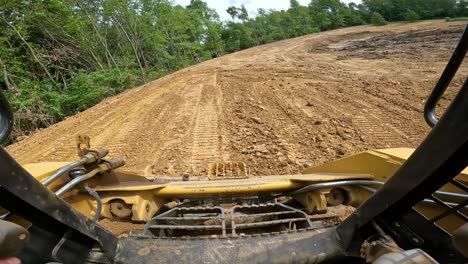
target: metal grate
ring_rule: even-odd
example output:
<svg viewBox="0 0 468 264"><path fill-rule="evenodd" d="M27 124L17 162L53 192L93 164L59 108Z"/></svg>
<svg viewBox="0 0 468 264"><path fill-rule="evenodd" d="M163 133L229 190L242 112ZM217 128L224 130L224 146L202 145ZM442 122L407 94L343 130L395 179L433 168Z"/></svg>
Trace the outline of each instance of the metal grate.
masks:
<svg viewBox="0 0 468 264"><path fill-rule="evenodd" d="M219 235L226 236L226 224L224 210L220 207L176 207L153 218L145 225L144 234L159 237L174 237L200 235L217 233Z"/></svg>
<svg viewBox="0 0 468 264"><path fill-rule="evenodd" d="M292 207L279 203L265 203L267 204L251 205L242 205L234 206L231 210L231 227L233 236L244 234L259 233L275 231L277 232L286 231L294 231L300 229L312 228L314 224L310 220L306 213Z"/></svg>
<svg viewBox="0 0 468 264"><path fill-rule="evenodd" d="M468 199L458 199L455 203L454 201L450 202L446 202L437 197L437 193L435 193L428 197L428 198L436 204L446 209L442 211L442 213L436 215L430 218L429 221L435 224L439 221L451 215L456 216L464 222L468 222L468 218L466 214L468 203ZM453 179L448 182L460 189L466 193L468 192L468 187L459 181ZM459 198L464 197L463 195Z"/></svg>
<svg viewBox="0 0 468 264"><path fill-rule="evenodd" d="M278 232L291 232L313 228L319 228L324 226L323 221L318 221L312 222L307 214L300 210L277 202L272 203L252 204L247 205L224 204L223 206L203 207L179 207L173 208L153 218L146 224L142 235L154 237L216 237L239 236L261 234L268 234Z"/></svg>

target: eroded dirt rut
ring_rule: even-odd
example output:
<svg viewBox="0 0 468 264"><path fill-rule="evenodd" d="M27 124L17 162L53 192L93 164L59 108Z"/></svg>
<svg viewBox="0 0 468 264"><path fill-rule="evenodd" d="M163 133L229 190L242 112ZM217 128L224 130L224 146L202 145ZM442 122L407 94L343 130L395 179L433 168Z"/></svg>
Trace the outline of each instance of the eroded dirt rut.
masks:
<svg viewBox="0 0 468 264"><path fill-rule="evenodd" d="M431 21L411 24L395 24L382 27L362 26L315 34L261 46L201 63L108 99L99 104L8 147L8 151L21 163L72 160L76 157L75 136L80 133L90 135L93 148L109 148L111 157L122 157L126 159L125 170L141 174L147 165L154 164L154 174L187 174L204 175L209 162L243 161L247 163L253 174L299 173L306 166L318 164L368 149L392 147L416 147L429 130L422 116L424 102L449 58L462 32L464 24L456 22ZM468 68L465 62L441 103L442 110L447 105L468 74Z"/></svg>

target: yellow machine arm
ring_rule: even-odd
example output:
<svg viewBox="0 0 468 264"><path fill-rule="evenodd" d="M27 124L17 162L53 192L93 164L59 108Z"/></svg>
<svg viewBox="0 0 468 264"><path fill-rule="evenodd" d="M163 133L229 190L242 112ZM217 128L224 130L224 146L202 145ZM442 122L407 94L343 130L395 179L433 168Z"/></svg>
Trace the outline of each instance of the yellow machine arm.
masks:
<svg viewBox="0 0 468 264"><path fill-rule="evenodd" d="M187 199L233 199L237 197L247 197L251 196L276 198L284 195L291 196L305 207L307 213L322 212L327 211L327 205L336 205L342 203L353 206L357 206L370 196L381 184L391 177L400 166L412 154L413 149L404 148L367 151L328 163L306 169L303 174L295 175L275 175L244 178L211 180L207 177L203 179L197 178L185 181L177 179L165 182L155 182L143 176L116 171L103 172L88 180L84 183L98 193L102 203L101 216L106 218L127 217L135 221L148 221L165 204L172 201ZM78 185L60 196L78 210L89 217L94 217L98 203ZM40 163L27 164L23 167L38 180L43 181L59 169L69 163L62 162L44 162ZM59 178L48 186L52 191L57 191L71 180L67 175ZM437 210L431 204L418 206L418 210L430 215L435 214ZM464 170L457 179L463 182L468 182L468 171ZM441 191L450 192L458 192L453 186L445 186ZM310 186L321 187L310 190ZM447 201L450 202L450 196Z"/></svg>

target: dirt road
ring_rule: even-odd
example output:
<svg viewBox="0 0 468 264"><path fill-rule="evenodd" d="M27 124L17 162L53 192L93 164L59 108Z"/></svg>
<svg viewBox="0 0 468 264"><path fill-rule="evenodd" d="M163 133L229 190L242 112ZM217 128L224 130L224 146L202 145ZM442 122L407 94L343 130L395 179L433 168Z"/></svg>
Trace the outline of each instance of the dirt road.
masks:
<svg viewBox="0 0 468 264"><path fill-rule="evenodd" d="M124 157L127 162L124 170L141 173L148 164L155 164L155 174L204 174L208 163L216 161L241 161L247 163L253 174L300 173L305 166L318 164L368 149L392 147L416 147L429 130L423 119L422 112L424 102L449 58L465 25L460 22L431 21L409 24L394 24L382 27L365 26L336 30L268 44L218 58L188 68L106 100L96 106L51 127L37 132L28 138L8 147L8 151L21 163L44 161L72 160L76 157L74 138L79 133L90 134L92 147L109 147L112 157ZM440 105L446 106L468 74L467 62L465 63Z"/></svg>

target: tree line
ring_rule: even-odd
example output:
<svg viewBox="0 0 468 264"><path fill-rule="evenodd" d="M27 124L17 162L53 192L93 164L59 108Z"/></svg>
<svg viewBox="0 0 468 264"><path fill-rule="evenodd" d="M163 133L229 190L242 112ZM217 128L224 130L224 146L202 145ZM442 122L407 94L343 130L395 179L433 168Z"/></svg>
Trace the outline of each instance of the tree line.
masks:
<svg viewBox="0 0 468 264"><path fill-rule="evenodd" d="M252 18L244 6L227 8L232 20L221 22L219 15L202 0L192 0L188 6L177 5L168 0L105 0L101 1L83 0L3 0L0 9L0 85L5 91L16 113L15 135L23 135L40 128L48 126L97 103L106 97L211 57L213 53L227 53L287 38L344 27L371 23L380 24L390 21L412 20L462 16L467 16L467 0L363 0L362 4L345 4L337 0L312 0L308 6L302 6L295 0L291 0L289 9L280 11L259 9Z"/></svg>

